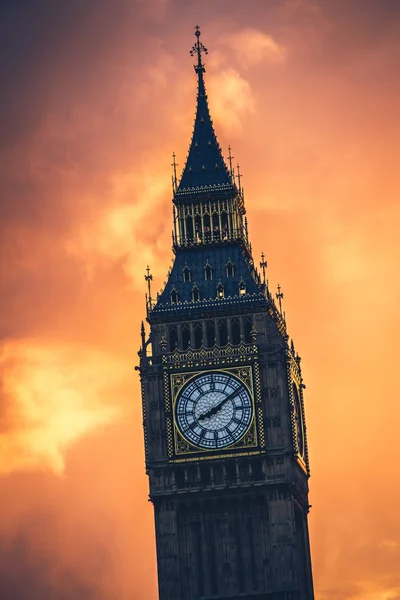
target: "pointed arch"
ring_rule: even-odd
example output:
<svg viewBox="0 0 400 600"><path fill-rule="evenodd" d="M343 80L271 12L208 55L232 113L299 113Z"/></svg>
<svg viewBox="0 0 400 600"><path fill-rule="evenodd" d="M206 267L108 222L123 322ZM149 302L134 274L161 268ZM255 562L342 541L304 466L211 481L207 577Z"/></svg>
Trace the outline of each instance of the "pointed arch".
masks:
<svg viewBox="0 0 400 600"><path fill-rule="evenodd" d="M183 278L184 282L190 282L191 280L191 271L187 264L185 264L183 271Z"/></svg>
<svg viewBox="0 0 400 600"><path fill-rule="evenodd" d="M212 280L212 268L208 261L208 259L204 268L205 278L205 280Z"/></svg>
<svg viewBox="0 0 400 600"><path fill-rule="evenodd" d="M217 298L221 298L220 299L224 298L224 287L222 283L220 281L217 287Z"/></svg>
<svg viewBox="0 0 400 600"><path fill-rule="evenodd" d="M242 278L241 281L239 283L239 296L243 296L246 295L246 285L243 280Z"/></svg>
<svg viewBox="0 0 400 600"><path fill-rule="evenodd" d="M196 302L200 301L200 290L196 284L195 282L192 289L192 299L195 303Z"/></svg>
<svg viewBox="0 0 400 600"><path fill-rule="evenodd" d="M229 277L233 277L234 275L234 265L229 257L227 264L226 265L226 276Z"/></svg>
<svg viewBox="0 0 400 600"><path fill-rule="evenodd" d="M170 298L171 304L177 304L179 300L178 294L174 286L171 291Z"/></svg>

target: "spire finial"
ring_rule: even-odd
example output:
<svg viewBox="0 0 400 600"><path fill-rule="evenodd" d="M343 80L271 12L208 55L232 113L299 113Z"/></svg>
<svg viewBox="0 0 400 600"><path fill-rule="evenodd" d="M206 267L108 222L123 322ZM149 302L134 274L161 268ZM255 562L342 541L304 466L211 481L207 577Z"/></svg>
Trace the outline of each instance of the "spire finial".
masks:
<svg viewBox="0 0 400 600"><path fill-rule="evenodd" d="M261 257L260 268L262 269L263 277L263 282L264 286L266 284L266 280L265 273L267 266L267 261L265 260L265 256L263 252L262 251Z"/></svg>
<svg viewBox="0 0 400 600"><path fill-rule="evenodd" d="M281 287L279 283L277 287L278 292L276 294L276 298L278 299L280 312L282 316L282 300L284 296L282 290L281 292Z"/></svg>
<svg viewBox="0 0 400 600"><path fill-rule="evenodd" d="M146 281L148 286L148 290L147 299L148 309L151 310L152 306L151 287L151 282L153 278L152 274L150 273L150 269L148 265L146 269L146 274L144 277Z"/></svg>
<svg viewBox="0 0 400 600"><path fill-rule="evenodd" d="M241 183L241 179L240 166L238 162L237 164L237 170L238 184L239 192L243 191L242 190Z"/></svg>
<svg viewBox="0 0 400 600"><path fill-rule="evenodd" d="M177 189L177 173L176 169L178 165L176 162L176 155L174 151L172 155L173 159L173 163L171 165L173 168L172 185L173 191L173 193L174 195Z"/></svg>
<svg viewBox="0 0 400 600"><path fill-rule="evenodd" d="M142 348L141 346L142 351L145 351L145 328L143 320L141 323L141 332Z"/></svg>
<svg viewBox="0 0 400 600"><path fill-rule="evenodd" d="M200 74L205 72L205 67L201 60L201 53L203 52L208 55L208 51L200 41L200 34L201 36L200 27L196 24L195 31L195 35L197 38L197 40L190 51L191 56L197 55L197 65L194 65L194 70L195 68L196 73Z"/></svg>
<svg viewBox="0 0 400 600"><path fill-rule="evenodd" d="M231 151L232 150L230 144L228 147L228 155L230 176L233 183L234 181L234 171L232 165L232 161L234 157L232 156Z"/></svg>

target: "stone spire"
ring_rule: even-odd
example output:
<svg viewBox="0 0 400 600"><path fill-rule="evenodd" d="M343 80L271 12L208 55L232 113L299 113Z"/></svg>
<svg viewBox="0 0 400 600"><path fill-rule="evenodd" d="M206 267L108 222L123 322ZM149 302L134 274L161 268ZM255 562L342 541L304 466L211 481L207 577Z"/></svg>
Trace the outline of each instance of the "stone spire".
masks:
<svg viewBox="0 0 400 600"><path fill-rule="evenodd" d="M193 66L198 77L197 107L192 140L183 173L174 197L190 196L194 194L223 192L234 193L238 192L236 185L224 161L221 150L217 140L209 110L204 80L205 66L202 61L202 54L208 54L207 50L200 41L200 29L197 25L195 33L197 40L190 52L192 56L197 56L197 63Z"/></svg>

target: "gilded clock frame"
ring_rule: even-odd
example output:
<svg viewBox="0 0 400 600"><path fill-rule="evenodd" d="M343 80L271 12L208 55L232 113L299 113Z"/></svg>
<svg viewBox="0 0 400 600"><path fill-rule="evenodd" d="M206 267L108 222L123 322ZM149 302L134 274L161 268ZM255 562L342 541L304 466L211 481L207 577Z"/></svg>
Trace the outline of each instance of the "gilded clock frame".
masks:
<svg viewBox="0 0 400 600"><path fill-rule="evenodd" d="M291 415L291 425L292 441L296 459L301 468L309 475L308 452L306 430L303 391L303 384L300 370L295 360L291 359L288 362L288 387ZM296 412L295 405L295 400L293 392L293 385L295 386L298 394L300 409L300 415L304 448L303 454L301 454L297 439L297 425L295 416Z"/></svg>
<svg viewBox="0 0 400 600"><path fill-rule="evenodd" d="M230 456L243 456L260 452L260 444L264 439L262 420L258 405L261 401L259 391L259 384L258 365L243 365L232 367L220 367L216 365L210 370L196 370L184 373L180 372L175 372L164 375L164 388L166 408L166 420L168 455L173 462L185 462L221 458L226 458ZM184 438L179 429L176 419L175 407L180 393L184 386L192 379L200 375L213 372L222 372L231 374L241 381L248 391L252 405L252 417L249 426L244 434L238 441L223 449L215 449L199 448Z"/></svg>

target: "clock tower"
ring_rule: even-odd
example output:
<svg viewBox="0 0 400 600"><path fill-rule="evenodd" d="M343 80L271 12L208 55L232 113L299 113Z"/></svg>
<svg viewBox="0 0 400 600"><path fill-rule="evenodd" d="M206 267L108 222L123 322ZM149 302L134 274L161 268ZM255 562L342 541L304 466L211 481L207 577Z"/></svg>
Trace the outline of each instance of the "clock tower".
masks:
<svg viewBox="0 0 400 600"><path fill-rule="evenodd" d="M259 272L255 265L249 240L243 191L238 170L235 177L230 151L227 165L223 158L210 115L205 87L203 56L208 52L200 41L200 29L196 27L196 41L190 54L196 58L195 70L198 82L196 115L192 140L183 173L178 183L174 166L173 189L173 243L174 261L164 289L154 301L151 295L151 276L148 269L147 321L151 330L147 336L143 323L140 361L146 465L150 488L150 499L154 506L160 600L313 600L313 588L307 518L309 468L300 358L288 336L280 291L273 297L265 277L266 262L263 255Z"/></svg>

